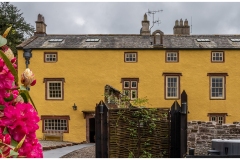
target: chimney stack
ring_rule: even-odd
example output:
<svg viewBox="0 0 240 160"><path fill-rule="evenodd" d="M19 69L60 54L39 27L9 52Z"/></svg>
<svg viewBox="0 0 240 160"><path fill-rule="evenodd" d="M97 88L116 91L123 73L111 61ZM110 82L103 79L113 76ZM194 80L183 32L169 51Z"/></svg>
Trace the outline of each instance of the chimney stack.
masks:
<svg viewBox="0 0 240 160"><path fill-rule="evenodd" d="M149 25L149 21L147 19L147 15L145 12L144 17L144 18L142 22L142 27L140 31L140 35L150 35Z"/></svg>
<svg viewBox="0 0 240 160"><path fill-rule="evenodd" d="M190 35L190 25L189 27L188 22L186 18L183 25L183 21L184 20L180 19L180 25L179 25L178 21L179 22L178 20L175 21L175 25L173 29L174 35Z"/></svg>
<svg viewBox="0 0 240 160"><path fill-rule="evenodd" d="M45 24L44 17L40 14L38 14L38 18L36 22L35 20L36 26L36 33L35 31L34 35L42 36L45 36L46 34L46 26L48 25Z"/></svg>

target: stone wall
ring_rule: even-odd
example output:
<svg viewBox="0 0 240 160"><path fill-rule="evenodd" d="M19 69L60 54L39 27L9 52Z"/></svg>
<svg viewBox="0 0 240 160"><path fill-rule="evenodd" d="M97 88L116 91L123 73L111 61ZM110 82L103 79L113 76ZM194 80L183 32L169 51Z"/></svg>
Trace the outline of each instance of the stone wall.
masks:
<svg viewBox="0 0 240 160"><path fill-rule="evenodd" d="M196 154L194 155L207 155L207 151L211 149L211 140L214 139L240 139L240 123L238 122L233 122L233 124L217 124L214 122L193 121L188 122L188 151L190 147L195 149L194 153Z"/></svg>

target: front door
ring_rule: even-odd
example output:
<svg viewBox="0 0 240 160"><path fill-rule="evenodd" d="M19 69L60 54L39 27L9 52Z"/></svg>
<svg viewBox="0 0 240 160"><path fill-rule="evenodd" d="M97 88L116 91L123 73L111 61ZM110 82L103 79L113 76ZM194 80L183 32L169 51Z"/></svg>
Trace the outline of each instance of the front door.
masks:
<svg viewBox="0 0 240 160"><path fill-rule="evenodd" d="M89 137L90 143L95 143L95 118L89 118Z"/></svg>

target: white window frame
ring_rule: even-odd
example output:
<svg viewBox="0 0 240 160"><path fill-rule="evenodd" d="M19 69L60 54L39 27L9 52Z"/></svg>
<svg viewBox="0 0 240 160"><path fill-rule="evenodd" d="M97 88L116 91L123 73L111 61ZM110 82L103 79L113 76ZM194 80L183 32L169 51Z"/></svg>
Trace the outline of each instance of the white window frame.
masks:
<svg viewBox="0 0 240 160"><path fill-rule="evenodd" d="M57 53L45 53L44 57L45 55L44 59L45 57L45 62L51 62L49 63L53 62L57 62ZM49 56L54 56L52 57L47 57ZM52 58L52 60L49 59Z"/></svg>
<svg viewBox="0 0 240 160"><path fill-rule="evenodd" d="M121 81L123 84L122 83L123 87L123 93L127 96L128 96L130 100L133 100L138 98L138 82L139 84L138 78L122 78L122 81ZM129 87L125 87L125 83L129 83ZM133 86L133 83L136 83L136 86ZM133 97L133 93L135 92L135 97Z"/></svg>
<svg viewBox="0 0 240 160"><path fill-rule="evenodd" d="M136 99L138 97L137 92L137 90L131 90L131 98L130 96L131 100L132 100ZM133 92L135 92L135 97L133 97Z"/></svg>
<svg viewBox="0 0 240 160"><path fill-rule="evenodd" d="M213 99L225 99L225 76L211 76L210 79L210 98ZM214 96L213 98L213 89L222 89L222 96L217 96L219 97ZM213 79L220 79L218 78L222 79L222 88L221 86L213 86ZM215 82L215 85L216 85L217 82Z"/></svg>
<svg viewBox="0 0 240 160"><path fill-rule="evenodd" d="M50 130L61 131L67 132L68 130L68 120L66 119L44 119L44 131ZM66 129L63 129L64 128Z"/></svg>
<svg viewBox="0 0 240 160"><path fill-rule="evenodd" d="M213 51L211 55L211 61L214 62L224 62L224 52L222 51ZM221 60L220 60L216 60L217 57L219 57L219 59L221 58ZM219 54L219 56L216 55ZM215 57L215 61L214 59Z"/></svg>
<svg viewBox="0 0 240 160"><path fill-rule="evenodd" d="M124 61L127 62L137 62L137 53L135 52L125 52L124 55ZM131 60L130 61L130 59L131 59Z"/></svg>
<svg viewBox="0 0 240 160"><path fill-rule="evenodd" d="M174 99L179 98L179 76L168 76L164 77L166 78L166 85L165 83L166 87L165 85L166 89L165 92L166 96L165 94L166 99ZM168 86L168 82L169 78L176 78L176 83L175 81L176 85L175 83L176 86L171 87L171 88L175 89L173 87L177 88L176 89L176 96L168 96L168 90L170 87Z"/></svg>
<svg viewBox="0 0 240 160"><path fill-rule="evenodd" d="M170 51L166 52L166 62L178 62L179 61L178 58L179 60L178 53L178 52L173 51ZM170 57L170 61L169 59ZM177 59L174 59L175 58Z"/></svg>
<svg viewBox="0 0 240 160"><path fill-rule="evenodd" d="M61 81L47 81L47 99L52 100L62 100L63 98L63 82ZM50 85L49 84L51 83L60 83L60 88L61 86L60 90L61 88L60 92L61 90L61 97L50 97Z"/></svg>

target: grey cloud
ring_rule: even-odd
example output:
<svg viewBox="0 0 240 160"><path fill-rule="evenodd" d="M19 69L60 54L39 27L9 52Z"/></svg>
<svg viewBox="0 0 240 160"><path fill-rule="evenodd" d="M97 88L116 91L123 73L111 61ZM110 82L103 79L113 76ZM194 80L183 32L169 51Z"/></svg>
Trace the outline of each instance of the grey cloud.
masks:
<svg viewBox="0 0 240 160"><path fill-rule="evenodd" d="M32 24L35 28L35 22L39 13L45 17L45 22L47 25L47 33L50 34L139 34L141 26L141 22L145 13L149 10L155 11L163 9L163 12L155 13L154 18L156 21L158 17L161 22L159 25L155 23L152 31L158 29L162 30L165 34L172 34L175 20L182 18L183 20L188 19L189 25L192 25L192 34L240 34L240 21L238 21L240 14L240 2L230 2L232 3L222 2L206 2L204 3L198 2L125 2L59 2L10 2L23 12L23 16L27 22ZM83 25L79 25L74 22L74 17L79 17L83 19L85 23ZM150 26L152 26L153 16L148 14L148 18L150 21Z"/></svg>

